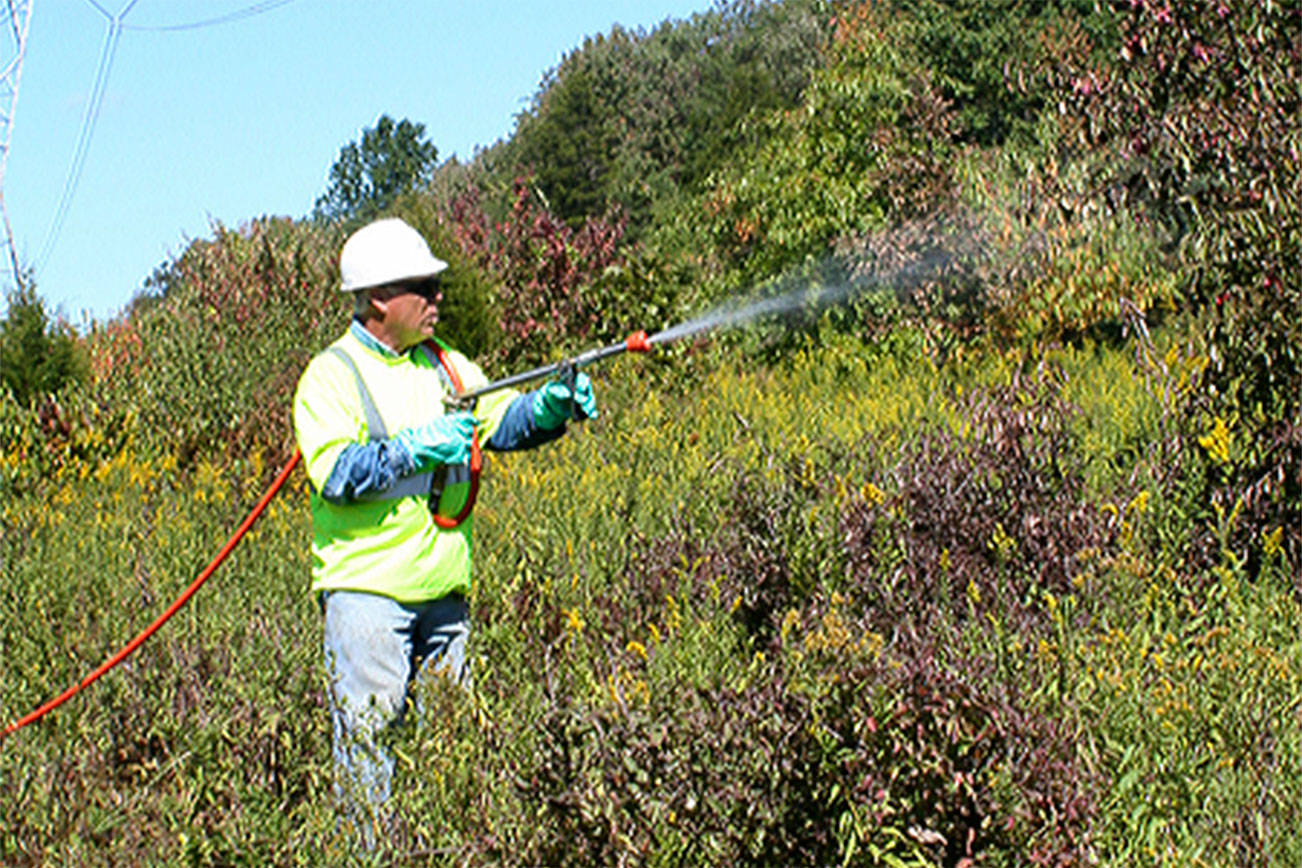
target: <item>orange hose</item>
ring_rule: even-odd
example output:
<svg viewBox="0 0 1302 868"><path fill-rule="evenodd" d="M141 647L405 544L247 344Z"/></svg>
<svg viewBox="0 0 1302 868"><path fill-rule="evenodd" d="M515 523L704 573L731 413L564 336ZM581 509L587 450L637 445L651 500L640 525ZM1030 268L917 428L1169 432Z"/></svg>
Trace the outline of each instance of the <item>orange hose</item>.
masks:
<svg viewBox="0 0 1302 868"><path fill-rule="evenodd" d="M445 529L455 529L465 521L473 510L477 499L483 458L477 430L472 434L470 465L470 485L465 503L457 515L449 517L437 513L437 503L431 511L433 522L439 527ZM464 385L442 345L433 340L425 342L435 353L440 363L447 373L450 381L457 394L465 393Z"/></svg>
<svg viewBox="0 0 1302 868"><path fill-rule="evenodd" d="M302 457L297 449L293 456L257 504L214 558L185 591L151 624L125 646L84 678L38 708L0 730L0 740L41 718L69 700L119 664L149 638L191 598L216 570L245 535L283 485ZM446 517L434 514L434 521L441 527L450 529L458 526L468 517L476 502L482 465L482 454L476 431L472 439L470 488L466 503L456 517ZM440 345L434 343L433 347L458 392L464 391L464 386Z"/></svg>
<svg viewBox="0 0 1302 868"><path fill-rule="evenodd" d="M116 666L132 653L177 612L211 576L244 536L272 499L276 495L300 460L302 454L297 450L267 491L216 556L191 584L157 619L119 651L80 681L30 713L6 726L0 733L1 739L38 720L73 697Z"/></svg>

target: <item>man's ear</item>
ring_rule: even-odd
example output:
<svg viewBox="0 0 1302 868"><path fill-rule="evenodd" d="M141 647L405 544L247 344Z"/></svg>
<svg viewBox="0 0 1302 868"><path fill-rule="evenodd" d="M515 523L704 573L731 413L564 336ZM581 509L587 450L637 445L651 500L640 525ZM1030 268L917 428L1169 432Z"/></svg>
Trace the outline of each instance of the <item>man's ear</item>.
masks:
<svg viewBox="0 0 1302 868"><path fill-rule="evenodd" d="M383 292L375 290L366 290L370 309L382 316L386 314L390 300Z"/></svg>

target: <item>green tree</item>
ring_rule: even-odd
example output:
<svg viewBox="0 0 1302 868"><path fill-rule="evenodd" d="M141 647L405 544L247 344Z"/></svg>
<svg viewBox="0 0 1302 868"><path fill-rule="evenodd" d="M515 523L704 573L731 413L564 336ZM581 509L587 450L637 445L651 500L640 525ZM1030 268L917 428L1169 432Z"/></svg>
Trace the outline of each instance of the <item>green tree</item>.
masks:
<svg viewBox="0 0 1302 868"><path fill-rule="evenodd" d="M331 169L328 190L316 202L315 210L318 217L359 223L372 219L391 206L398 197L429 182L436 166L437 147L426 139L424 125L406 119L396 122L384 113L373 128L363 130L360 141L344 145Z"/></svg>
<svg viewBox="0 0 1302 868"><path fill-rule="evenodd" d="M0 321L0 385L10 390L18 402L25 405L37 396L58 391L65 383L84 378L85 365L76 336L68 325L58 320L51 321L44 302L31 283L8 292L6 316Z"/></svg>
<svg viewBox="0 0 1302 868"><path fill-rule="evenodd" d="M602 218L615 205L628 217L629 236L635 238L678 200L682 190L693 188L735 152L746 138L737 129L742 120L753 113L796 107L827 39L829 14L820 0L789 0L785 3L733 0L687 21L667 21L648 33L615 27L608 35L589 38L546 75L530 107L518 116L515 133L497 170L500 189L506 189L517 175L530 175L552 211L576 229L589 217Z"/></svg>
<svg viewBox="0 0 1302 868"><path fill-rule="evenodd" d="M697 230L708 234L700 248L712 251L737 282L750 286L805 261L824 258L838 239L861 237L936 209L953 199L953 118L913 40L916 24L908 18L891 16L865 3L840 18L824 67L814 73L798 108L752 115L738 128L755 142L710 176L698 206Z"/></svg>
<svg viewBox="0 0 1302 868"><path fill-rule="evenodd" d="M891 0L891 12L910 19L915 33L912 37L942 97L952 106L955 121L952 134L957 140L988 145L999 144L1014 136L1031 136L1036 120L1047 105L1057 106L1056 94L1022 71L1033 69L1040 60L1060 47L1047 34L1069 27L1079 28L1096 60L1106 63L1118 45L1117 29L1111 15L1097 10L1095 0Z"/></svg>

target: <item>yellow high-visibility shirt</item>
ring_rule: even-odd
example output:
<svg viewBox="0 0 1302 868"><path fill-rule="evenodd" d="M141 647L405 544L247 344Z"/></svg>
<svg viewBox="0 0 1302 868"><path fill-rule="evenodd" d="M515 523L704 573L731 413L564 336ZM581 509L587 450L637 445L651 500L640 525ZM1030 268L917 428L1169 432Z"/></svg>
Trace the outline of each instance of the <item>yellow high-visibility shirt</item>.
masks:
<svg viewBox="0 0 1302 868"><path fill-rule="evenodd" d="M314 523L312 591L353 590L381 594L403 602L422 602L469 589L471 577L473 516L454 529L442 529L433 521L424 495L340 503L327 502L320 493L345 447L370 441L370 434L355 376L332 348L342 349L357 367L389 436L442 415L447 388L436 366L419 346L398 355L356 335L356 322L351 329L309 363L299 381L294 400L293 419L297 439L311 485L310 505ZM504 389L481 397L476 408L481 445L491 438L518 392ZM446 353L467 391L488 383L482 371L462 355L450 350ZM466 502L468 481L448 483L438 505L440 515L456 515Z"/></svg>

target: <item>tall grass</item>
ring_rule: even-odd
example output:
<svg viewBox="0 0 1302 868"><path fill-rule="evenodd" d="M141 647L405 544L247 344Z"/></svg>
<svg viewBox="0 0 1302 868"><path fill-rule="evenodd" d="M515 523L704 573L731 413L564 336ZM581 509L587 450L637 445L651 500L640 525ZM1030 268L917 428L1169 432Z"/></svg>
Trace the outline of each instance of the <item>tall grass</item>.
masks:
<svg viewBox="0 0 1302 868"><path fill-rule="evenodd" d="M395 737L400 777L387 859L419 864L764 863L953 864L959 861L1226 864L1243 859L1291 865L1299 859L1300 610L1275 537L1264 534L1254 580L1219 543L1237 519L1193 498L1219 454L1180 431L1170 411L1199 361L1176 344L1163 375L1137 365L1133 353L1099 346L935 366L906 335L886 349L828 335L777 367L752 367L745 354L682 349L671 359L626 359L596 372L603 414L545 451L493 458L478 509L472 692L425 683L428 713ZM126 665L0 748L0 856L6 864L318 864L346 859L350 845L334 822L319 615L307 591L309 522L299 475L204 591ZM76 680L152 619L194 575L256 499L281 456L257 446L211 457L161 449L129 423L88 416L81 438L113 447L68 449L38 483L17 476L41 440L6 439L0 616L0 710L10 720Z"/></svg>

